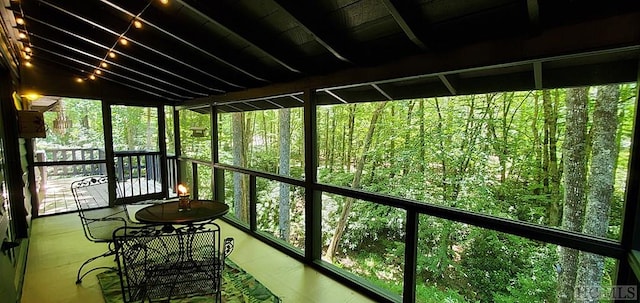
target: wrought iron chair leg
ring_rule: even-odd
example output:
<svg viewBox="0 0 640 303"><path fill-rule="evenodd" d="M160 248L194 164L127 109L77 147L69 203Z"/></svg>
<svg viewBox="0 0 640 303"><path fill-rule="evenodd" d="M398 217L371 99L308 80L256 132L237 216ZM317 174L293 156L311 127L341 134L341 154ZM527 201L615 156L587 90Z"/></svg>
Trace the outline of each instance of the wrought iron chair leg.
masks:
<svg viewBox="0 0 640 303"><path fill-rule="evenodd" d="M116 268L114 267L102 266L93 268L86 272L81 275L82 271L83 268L90 263L100 258L115 255L115 251L111 250L109 250L98 256L95 256L87 260L82 264L77 273L77 277L76 284L80 284L81 283L83 278L88 274L96 270L103 269L107 269L116 270Z"/></svg>

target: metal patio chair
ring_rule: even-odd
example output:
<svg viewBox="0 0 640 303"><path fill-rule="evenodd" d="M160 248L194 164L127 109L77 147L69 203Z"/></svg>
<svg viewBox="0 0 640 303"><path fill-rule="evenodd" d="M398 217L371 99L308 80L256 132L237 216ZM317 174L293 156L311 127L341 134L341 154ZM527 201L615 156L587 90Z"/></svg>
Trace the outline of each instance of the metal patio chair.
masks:
<svg viewBox="0 0 640 303"><path fill-rule="evenodd" d="M114 206L109 206L108 191L107 186L108 180L107 176L90 176L77 181L72 182L71 189L86 238L91 241L97 243L108 243L108 250L101 254L88 259L79 268L77 274L76 284L81 283L83 278L91 272L101 269L114 269L114 267L98 266L86 271L83 274L83 269L92 262L103 257L115 256L115 252L113 244L113 231L119 227L141 225L133 222L130 220L124 205Z"/></svg>
<svg viewBox="0 0 640 303"><path fill-rule="evenodd" d="M169 230L164 225L150 225L143 227L135 227L125 226L114 231L113 237L115 242L118 270L124 302L151 302L160 301L167 302L173 299L197 296L212 296L215 302L221 302L221 290L222 272L225 265L225 259L233 249L233 238L224 239L224 246L221 248L221 239L220 228L216 223L198 223L200 224L178 225Z"/></svg>

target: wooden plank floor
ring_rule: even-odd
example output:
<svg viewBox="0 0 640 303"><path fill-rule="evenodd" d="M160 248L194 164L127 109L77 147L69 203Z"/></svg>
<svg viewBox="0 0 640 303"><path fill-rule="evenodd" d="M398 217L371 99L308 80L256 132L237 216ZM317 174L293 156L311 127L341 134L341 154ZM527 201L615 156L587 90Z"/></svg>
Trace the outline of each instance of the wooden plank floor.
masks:
<svg viewBox="0 0 640 303"><path fill-rule="evenodd" d="M71 177L63 178L57 177L55 178L49 178L44 186L39 188L38 193L38 198L39 202L38 211L38 216L73 212L78 211L70 188L72 182L85 177ZM161 184L153 180L147 180L144 178L134 178L122 182L118 185L121 192L126 196L130 196L158 192L162 192ZM96 200L95 207L99 207L108 206L108 196L106 187L100 188L103 192L94 196Z"/></svg>
<svg viewBox="0 0 640 303"><path fill-rule="evenodd" d="M74 214L63 214L37 218L33 220L21 303L99 303L104 302L95 272L87 275L80 286L75 284L76 271L84 260L106 251L106 244L95 244L85 239L81 227L78 216ZM222 237L233 237L235 241L235 250L230 254L230 259L239 265L281 298L285 303L314 302L348 303L373 302L369 299L239 230L219 220L216 222L222 227ZM114 264L114 258L103 258L93 263L110 266Z"/></svg>

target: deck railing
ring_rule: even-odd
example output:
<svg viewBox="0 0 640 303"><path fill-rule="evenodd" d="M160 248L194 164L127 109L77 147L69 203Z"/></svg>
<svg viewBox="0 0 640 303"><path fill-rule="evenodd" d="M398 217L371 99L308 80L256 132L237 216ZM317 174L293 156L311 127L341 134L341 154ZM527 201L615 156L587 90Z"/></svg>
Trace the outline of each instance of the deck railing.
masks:
<svg viewBox="0 0 640 303"><path fill-rule="evenodd" d="M62 149L49 149L36 152L36 162L51 162L55 163L62 162L73 162L69 164L49 166L44 177L49 176L67 176L90 175L95 175L106 174L106 165L103 163L90 163L91 161L105 160L105 151L97 148L64 148Z"/></svg>
<svg viewBox="0 0 640 303"><path fill-rule="evenodd" d="M36 174L42 188L46 185L47 179L54 176L58 178L69 178L82 176L107 174L106 163L106 155L104 150L96 148L61 148L37 151L35 164L37 168ZM160 152L136 151L120 151L114 153L115 176L118 181L118 197L131 197L141 195L158 193L162 192L161 156ZM169 192L171 192L172 186L176 181L176 159L171 157L167 160Z"/></svg>

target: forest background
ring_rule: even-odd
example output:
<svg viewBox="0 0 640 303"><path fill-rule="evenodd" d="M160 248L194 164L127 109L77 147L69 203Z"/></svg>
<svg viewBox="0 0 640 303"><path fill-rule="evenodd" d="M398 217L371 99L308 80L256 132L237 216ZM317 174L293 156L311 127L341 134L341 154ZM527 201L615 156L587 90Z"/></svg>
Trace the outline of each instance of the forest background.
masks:
<svg viewBox="0 0 640 303"><path fill-rule="evenodd" d="M604 86L516 92L323 106L317 108L318 182L349 187L402 198L421 203L429 203L616 240L620 239L637 90L636 84L617 84ZM617 260L426 215L419 215L418 271L417 302L600 302L585 297L584 290L596 288L605 290L615 283ZM404 264L404 222L406 212L402 209L330 194L322 194L323 259L392 293L402 295ZM303 108L238 113L222 113L219 117L220 162L228 164L302 179L304 170ZM258 228L294 249L304 250L304 190L291 185L258 179ZM157 112L141 109L120 119L128 126L113 132L114 144L124 149L155 149L148 131ZM191 137L191 128L210 128L210 115L184 110L180 112L182 156L205 161L211 160L210 138ZM248 222L247 177L230 172L225 193L233 214L241 221ZM101 138L102 126L88 125L83 131L54 134L46 139L59 145L89 144ZM66 115L78 121L100 109L83 100L67 100ZM167 142L173 144L173 123L168 123ZM212 170L202 170L199 179L210 179ZM212 195L205 190L200 195Z"/></svg>

